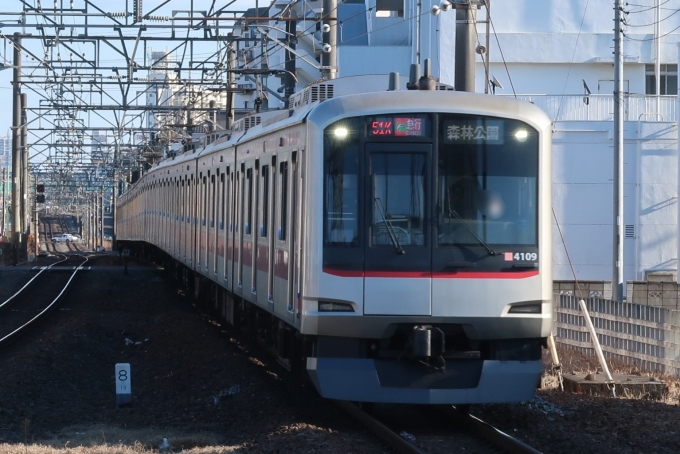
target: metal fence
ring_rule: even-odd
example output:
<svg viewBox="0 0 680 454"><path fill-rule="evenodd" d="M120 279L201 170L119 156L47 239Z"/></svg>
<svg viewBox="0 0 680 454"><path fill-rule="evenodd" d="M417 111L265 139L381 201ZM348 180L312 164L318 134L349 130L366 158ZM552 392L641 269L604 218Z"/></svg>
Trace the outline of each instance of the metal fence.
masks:
<svg viewBox="0 0 680 454"><path fill-rule="evenodd" d="M554 121L612 121L614 109L613 95L565 95L561 96L551 95L518 95L517 99L531 102L541 109ZM624 121L656 121L675 122L678 117L676 113L677 107L677 96L626 95L624 99Z"/></svg>
<svg viewBox="0 0 680 454"><path fill-rule="evenodd" d="M680 311L659 307L617 302L598 298L586 298L585 301L606 358L614 359L625 364L636 365L644 369L677 375L680 370ZM554 296L554 332L556 342L563 344L587 354L595 356L594 350L586 324L578 303L579 297L563 294Z"/></svg>

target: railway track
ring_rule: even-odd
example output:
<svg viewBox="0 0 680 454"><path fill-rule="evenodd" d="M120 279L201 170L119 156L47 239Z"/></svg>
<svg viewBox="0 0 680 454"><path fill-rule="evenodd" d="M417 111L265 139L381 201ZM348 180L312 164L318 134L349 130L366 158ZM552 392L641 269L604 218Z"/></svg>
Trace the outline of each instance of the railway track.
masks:
<svg viewBox="0 0 680 454"><path fill-rule="evenodd" d="M417 407L391 406L385 406L381 411L368 413L352 403L344 401L336 401L339 406L361 424L371 431L399 454L425 454L449 452L474 452L482 454L541 454L540 452L464 411L459 411L454 406ZM397 425L403 427L404 423L395 422L407 417L415 420L406 422L405 426L411 426L416 421L422 421L426 426L433 413L443 418L423 436L423 440L427 439L431 442L420 442L417 437L404 430L394 429ZM388 419L371 413L391 413ZM421 412L429 413L423 420L419 417Z"/></svg>
<svg viewBox="0 0 680 454"><path fill-rule="evenodd" d="M41 267L35 275L20 289L16 293L0 304L0 310L3 314L0 318L0 347L8 343L44 317L57 303L72 283L77 273L82 270L82 266L89 260L85 256L70 256L58 261L48 266Z"/></svg>

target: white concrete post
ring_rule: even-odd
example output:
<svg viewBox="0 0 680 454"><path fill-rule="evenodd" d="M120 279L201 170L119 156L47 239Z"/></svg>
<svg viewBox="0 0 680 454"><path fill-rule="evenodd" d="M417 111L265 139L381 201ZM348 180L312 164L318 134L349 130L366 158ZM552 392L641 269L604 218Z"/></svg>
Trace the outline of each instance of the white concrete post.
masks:
<svg viewBox="0 0 680 454"><path fill-rule="evenodd" d="M597 334L593 325L588 311L584 300L580 298L579 304L588 328L590 332L592 342L596 351L596 353L602 368L609 382L614 381L609 370L601 348Z"/></svg>

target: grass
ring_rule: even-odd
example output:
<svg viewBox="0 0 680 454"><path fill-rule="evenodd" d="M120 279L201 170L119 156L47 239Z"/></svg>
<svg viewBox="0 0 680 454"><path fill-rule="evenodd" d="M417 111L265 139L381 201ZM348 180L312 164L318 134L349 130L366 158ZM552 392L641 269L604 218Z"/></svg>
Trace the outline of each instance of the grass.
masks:
<svg viewBox="0 0 680 454"><path fill-rule="evenodd" d="M96 426L92 427L73 427L65 429L52 437L38 442L28 442L12 444L6 443L0 443L0 452L5 454L136 454L157 453L163 437L167 437L173 447L169 452L191 454L213 454L234 453L243 450L245 446L237 445L231 446L222 444L219 435L206 433L188 434L176 432L168 433L160 433L154 430L127 430L111 427ZM27 435L29 422L25 420L22 427Z"/></svg>
<svg viewBox="0 0 680 454"><path fill-rule="evenodd" d="M680 378L676 376L645 370L633 365L624 364L614 360L607 359L607 365L611 374L634 375L646 376L666 383L668 390L657 401L672 405L680 404ZM563 374L590 374L603 373L597 358L593 356L587 356L577 351L565 347L558 344L558 354ZM549 354L544 357L547 365L546 370L541 380L541 389L559 389L560 385L558 373L550 368L551 362ZM650 398L649 394L644 392L631 392L625 389L618 397L630 399L645 399Z"/></svg>

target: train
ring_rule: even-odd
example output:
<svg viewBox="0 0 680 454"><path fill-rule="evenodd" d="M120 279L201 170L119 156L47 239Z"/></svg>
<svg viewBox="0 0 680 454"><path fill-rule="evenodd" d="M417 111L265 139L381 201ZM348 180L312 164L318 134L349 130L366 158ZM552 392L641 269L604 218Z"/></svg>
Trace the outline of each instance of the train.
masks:
<svg viewBox="0 0 680 454"><path fill-rule="evenodd" d="M542 357L552 325L551 121L533 104L499 96L460 92L440 83L421 84L427 89L409 89L389 84L388 74L321 80L292 95L285 109L253 113L237 121L231 130L210 134L150 168L116 200L115 231L118 248L157 253L226 321L257 336L287 367L306 373L322 397L366 403L465 404L525 401L533 396L544 370Z"/></svg>

